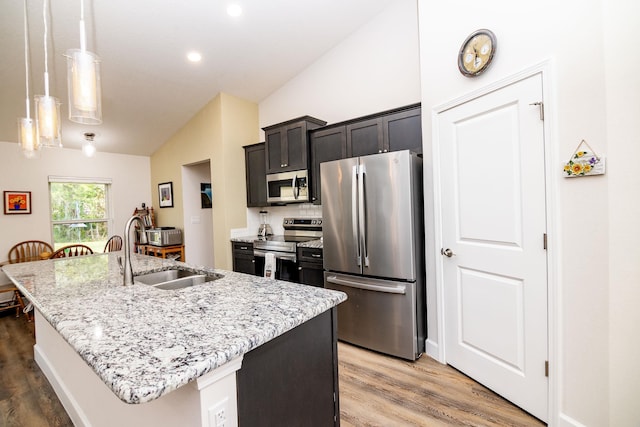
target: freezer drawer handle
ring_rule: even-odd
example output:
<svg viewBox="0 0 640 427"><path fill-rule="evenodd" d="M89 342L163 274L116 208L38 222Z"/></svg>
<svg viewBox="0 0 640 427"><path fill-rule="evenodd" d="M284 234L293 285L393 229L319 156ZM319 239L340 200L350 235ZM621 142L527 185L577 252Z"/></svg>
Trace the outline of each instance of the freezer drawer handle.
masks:
<svg viewBox="0 0 640 427"><path fill-rule="evenodd" d="M388 286L381 286L372 284L368 284L357 282L341 279L335 276L327 276L327 282L335 284L340 285L367 290L397 294L406 294L406 286L402 285Z"/></svg>

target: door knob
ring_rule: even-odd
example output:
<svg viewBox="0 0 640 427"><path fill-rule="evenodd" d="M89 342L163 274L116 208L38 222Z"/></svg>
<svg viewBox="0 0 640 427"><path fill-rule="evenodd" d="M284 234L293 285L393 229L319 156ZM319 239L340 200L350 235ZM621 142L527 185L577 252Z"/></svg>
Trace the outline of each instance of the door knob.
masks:
<svg viewBox="0 0 640 427"><path fill-rule="evenodd" d="M441 254L445 256L451 258L449 257L455 256L455 255L452 250L448 248L446 249L442 248L441 250Z"/></svg>

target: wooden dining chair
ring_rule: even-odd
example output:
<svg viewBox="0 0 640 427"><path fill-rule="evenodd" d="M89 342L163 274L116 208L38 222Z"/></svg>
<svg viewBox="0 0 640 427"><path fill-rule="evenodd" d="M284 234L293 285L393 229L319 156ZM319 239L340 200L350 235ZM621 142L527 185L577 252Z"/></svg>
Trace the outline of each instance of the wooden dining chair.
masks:
<svg viewBox="0 0 640 427"><path fill-rule="evenodd" d="M85 245L81 244L71 244L73 245L68 245L58 249L52 254L50 258L52 259L70 257L88 255L93 254L93 250L89 247Z"/></svg>
<svg viewBox="0 0 640 427"><path fill-rule="evenodd" d="M122 237L118 235L114 235L109 238L109 239L106 244L104 249L103 252L108 252L117 251L121 250L123 243Z"/></svg>
<svg viewBox="0 0 640 427"><path fill-rule="evenodd" d="M27 241L23 241L15 245L9 250L8 257L8 263L17 263L35 261L48 258L47 254L50 255L54 252L52 246L47 242L36 240L29 240Z"/></svg>
<svg viewBox="0 0 640 427"><path fill-rule="evenodd" d="M24 309L25 306L22 297L20 293L16 287L12 285L8 285L4 286L0 286L0 312L11 309L16 308L16 317L20 317L20 311Z"/></svg>

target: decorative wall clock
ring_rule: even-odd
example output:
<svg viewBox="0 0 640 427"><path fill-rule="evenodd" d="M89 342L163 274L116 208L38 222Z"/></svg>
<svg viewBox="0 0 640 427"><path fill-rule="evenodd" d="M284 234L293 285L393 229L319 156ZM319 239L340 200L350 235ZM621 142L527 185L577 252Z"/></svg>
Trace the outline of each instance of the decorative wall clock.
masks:
<svg viewBox="0 0 640 427"><path fill-rule="evenodd" d="M480 29L469 35L462 44L458 57L458 67L461 73L467 77L473 77L477 76L486 70L493 58L496 50L497 42L495 35L492 31L485 29Z"/></svg>

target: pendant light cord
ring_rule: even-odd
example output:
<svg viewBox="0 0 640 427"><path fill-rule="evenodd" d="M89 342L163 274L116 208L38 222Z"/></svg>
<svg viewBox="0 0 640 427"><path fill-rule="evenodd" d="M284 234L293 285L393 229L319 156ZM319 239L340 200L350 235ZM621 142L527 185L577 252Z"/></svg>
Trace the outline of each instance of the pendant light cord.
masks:
<svg viewBox="0 0 640 427"><path fill-rule="evenodd" d="M25 76L26 98L26 118L30 120L30 116L29 81L29 51L28 46L29 42L28 33L27 5L27 0L24 0L24 32L25 66Z"/></svg>
<svg viewBox="0 0 640 427"><path fill-rule="evenodd" d="M47 16L47 6L48 0L43 0L43 10L44 32L44 58L45 62L44 66L45 84L45 96L49 97L49 87L48 64L48 58L47 37L48 33Z"/></svg>
<svg viewBox="0 0 640 427"><path fill-rule="evenodd" d="M81 0L81 4L80 25L80 48L82 52L86 51L86 36L84 18L84 0Z"/></svg>

